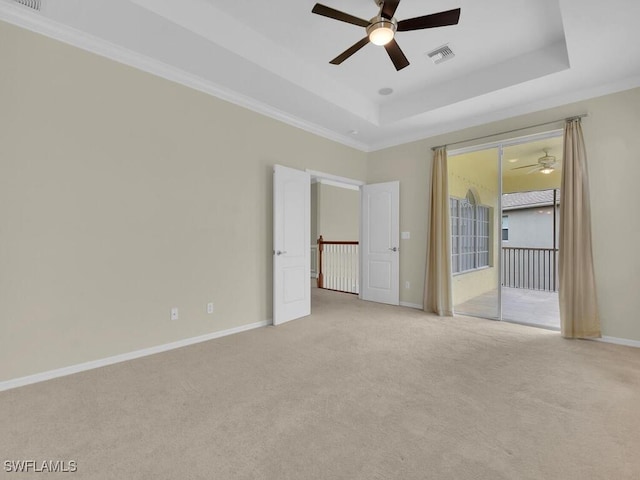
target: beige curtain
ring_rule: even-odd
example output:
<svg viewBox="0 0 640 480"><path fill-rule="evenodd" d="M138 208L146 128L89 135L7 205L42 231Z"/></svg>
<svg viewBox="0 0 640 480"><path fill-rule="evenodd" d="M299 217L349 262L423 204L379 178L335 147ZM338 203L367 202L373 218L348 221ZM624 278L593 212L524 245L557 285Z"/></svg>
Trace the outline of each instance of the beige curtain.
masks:
<svg viewBox="0 0 640 480"><path fill-rule="evenodd" d="M584 142L580 119L571 119L566 122L564 134L564 150L561 186L562 198L560 207L559 272L559 293L562 336L566 338L592 338L601 336L597 305L592 250L588 175Z"/></svg>
<svg viewBox="0 0 640 480"><path fill-rule="evenodd" d="M451 257L450 210L449 203L447 158L446 147L435 149L432 167L430 224L428 241L424 301L424 311L433 312L441 316L453 316Z"/></svg>

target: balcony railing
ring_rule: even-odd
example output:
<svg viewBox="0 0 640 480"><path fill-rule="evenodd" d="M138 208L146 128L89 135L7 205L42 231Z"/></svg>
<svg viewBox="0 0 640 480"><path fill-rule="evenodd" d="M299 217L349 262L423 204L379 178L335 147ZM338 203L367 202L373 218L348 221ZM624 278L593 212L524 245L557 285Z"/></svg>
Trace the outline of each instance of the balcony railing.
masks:
<svg viewBox="0 0 640 480"><path fill-rule="evenodd" d="M554 292L558 290L557 271L558 253L558 249L546 248L502 247L502 263L503 277L502 285L507 287L537 290Z"/></svg>
<svg viewBox="0 0 640 480"><path fill-rule="evenodd" d="M318 241L318 270L317 287L321 288L343 292L357 294L359 293L359 268L358 241L325 241L321 235Z"/></svg>

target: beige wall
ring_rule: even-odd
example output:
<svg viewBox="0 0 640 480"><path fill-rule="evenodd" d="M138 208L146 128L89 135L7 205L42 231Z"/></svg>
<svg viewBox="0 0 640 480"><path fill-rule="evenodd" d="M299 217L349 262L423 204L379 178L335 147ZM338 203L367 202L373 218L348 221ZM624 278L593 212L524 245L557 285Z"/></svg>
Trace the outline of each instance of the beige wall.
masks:
<svg viewBox="0 0 640 480"><path fill-rule="evenodd" d="M366 154L321 138L190 89L0 22L0 306L0 381L266 320L272 316L272 167L275 163L363 180L366 176ZM171 307L179 307L180 319L172 322L168 314ZM215 313L207 316L204 310L208 301L215 303Z"/></svg>
<svg viewBox="0 0 640 480"><path fill-rule="evenodd" d="M326 184L318 184L318 206L317 217L318 221L317 234L323 236L324 240L331 241L357 241L359 237L359 207L360 195L359 191L338 187Z"/></svg>
<svg viewBox="0 0 640 480"><path fill-rule="evenodd" d="M640 215L633 215L628 208L636 203L635 194L640 174L640 88L547 110L375 152L369 155L368 181L401 180L401 230L412 230L411 240L404 241L401 257L401 287L405 280L411 280L411 290L401 289L401 301L422 304L427 216L429 202L427 196L432 154L431 147L550 121L583 113L590 113L583 123L590 173L594 250L599 305L602 321L603 335L640 340L640 324L637 319L640 308L640 297L636 294L640 286L640 256L637 245L640 228ZM523 135L563 127L561 123L523 131ZM489 141L512 137L512 134L492 137Z"/></svg>

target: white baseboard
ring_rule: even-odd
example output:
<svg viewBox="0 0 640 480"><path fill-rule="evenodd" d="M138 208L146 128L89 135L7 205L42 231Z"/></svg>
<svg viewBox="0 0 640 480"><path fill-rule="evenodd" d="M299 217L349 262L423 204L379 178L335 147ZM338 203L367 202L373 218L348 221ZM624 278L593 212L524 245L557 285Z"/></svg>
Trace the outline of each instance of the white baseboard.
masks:
<svg viewBox="0 0 640 480"><path fill-rule="evenodd" d="M0 391L3 391L56 378L110 365L147 356L195 344L230 335L270 325L271 321L262 321L225 330L173 342L113 356L44 372L1 382L0 383Z"/></svg>
<svg viewBox="0 0 640 480"><path fill-rule="evenodd" d="M417 309L421 310L423 309L423 305L407 302L399 302L399 305L405 307Z"/></svg>
<svg viewBox="0 0 640 480"><path fill-rule="evenodd" d="M622 338L606 336L602 337L594 340L602 342L620 345L633 347L640 348L640 340L634 340Z"/></svg>
<svg viewBox="0 0 640 480"><path fill-rule="evenodd" d="M0 392L3 391L81 372L143 357L195 344L254 329L270 325L271 321L267 320L212 333L190 338L114 356L61 368L14 379L0 382ZM616 337L604 336L595 341L640 348L640 341ZM400 306L422 310L422 305L406 302L400 302Z"/></svg>

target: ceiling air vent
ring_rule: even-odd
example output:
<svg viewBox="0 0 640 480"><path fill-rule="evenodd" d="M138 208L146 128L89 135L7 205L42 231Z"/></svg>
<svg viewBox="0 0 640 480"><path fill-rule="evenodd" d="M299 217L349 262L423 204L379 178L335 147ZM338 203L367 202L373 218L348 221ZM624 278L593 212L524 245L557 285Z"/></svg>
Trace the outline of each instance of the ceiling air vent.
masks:
<svg viewBox="0 0 640 480"><path fill-rule="evenodd" d="M25 6L32 9L39 11L41 8L41 0L14 0L15 2Z"/></svg>
<svg viewBox="0 0 640 480"><path fill-rule="evenodd" d="M456 56L448 45L444 45L432 51L427 53L427 56L432 60L434 64L438 64L451 59Z"/></svg>

